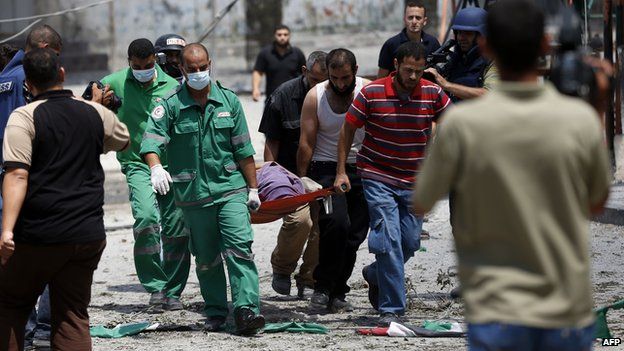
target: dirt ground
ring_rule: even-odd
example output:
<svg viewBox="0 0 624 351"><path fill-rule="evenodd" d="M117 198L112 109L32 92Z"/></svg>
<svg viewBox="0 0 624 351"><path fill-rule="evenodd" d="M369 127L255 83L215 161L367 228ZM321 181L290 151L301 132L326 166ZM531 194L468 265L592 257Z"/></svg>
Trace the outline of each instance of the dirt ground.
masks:
<svg viewBox="0 0 624 351"><path fill-rule="evenodd" d="M307 321L322 324L331 331L325 335L289 334L262 334L248 339L225 333L206 333L201 330L204 320L201 312L203 304L193 264L188 284L182 296L185 311L159 312L147 306L149 296L139 283L134 268L132 252L133 238L131 229L116 230L108 233L108 244L94 278L92 301L90 311L92 325L114 326L120 323L151 321L161 323L166 331L149 332L119 339L93 339L95 350L210 350L214 349L237 350L370 350L393 349L454 351L465 348L467 342L460 338L400 338L361 336L354 333L357 328L374 325L377 315L369 306L366 285L361 275L361 267L373 261L373 255L369 254L366 242L360 248L354 272L349 283L352 289L347 299L356 307L352 313L338 314L320 314L309 310L307 301L280 296L271 289L271 274L270 255L274 247L281 220L272 223L253 226L255 237L253 248L260 277L261 309L268 322ZM419 252L406 264L406 274L409 279L409 308L405 320L415 326L426 320L462 321L462 302L449 300L448 293L456 283L454 248L448 220L448 202L439 203L424 227L431 232L431 239L421 243L426 250ZM592 275L596 307L624 299L624 268L622 254L624 250L624 227L592 223L590 228L592 245ZM264 138L257 132L263 104L252 102L249 96L242 96L241 101L246 114L257 158L261 160ZM133 223L128 203L104 207L106 227L120 227ZM624 310L609 312L609 324L614 335L618 337L624 336Z"/></svg>
<svg viewBox="0 0 624 351"><path fill-rule="evenodd" d="M166 331L149 332L120 339L94 339L94 350L200 350L217 349L260 350L325 349L329 350L380 349L456 350L465 348L466 340L454 338L400 338L361 336L355 333L356 328L375 325L376 315L368 305L366 285L360 273L362 267L373 260L365 242L360 249L355 269L350 281L352 291L348 297L355 307L354 312L341 314L319 314L309 311L307 302L291 297L280 297L270 287L271 277L270 254L275 245L277 232L281 221L254 226L255 240L253 247L260 276L261 308L268 322L303 321L319 323L331 330L325 335L285 334L262 334L248 339L225 333L206 333L201 330L204 319L201 313L202 301L193 265L189 282L182 296L185 311L159 312L147 306L149 296L140 285L135 274L132 255L132 234L130 229L113 231L108 234L108 244L94 278L93 297L90 312L92 325L114 326L119 323L150 321L161 323ZM406 265L406 273L409 279L409 297L410 307L405 319L412 324L420 324L425 320L455 320L462 323L462 304L449 299L447 295L451 287L448 282L455 284L454 268L455 260L446 202L441 202L424 227L431 232L431 239L422 242L427 251L418 252ZM596 307L622 299L624 295L622 257L624 246L624 228L591 223L593 277ZM106 224L116 223L131 223L128 204L106 207ZM615 337L624 335L624 313L615 310L609 314L610 327Z"/></svg>

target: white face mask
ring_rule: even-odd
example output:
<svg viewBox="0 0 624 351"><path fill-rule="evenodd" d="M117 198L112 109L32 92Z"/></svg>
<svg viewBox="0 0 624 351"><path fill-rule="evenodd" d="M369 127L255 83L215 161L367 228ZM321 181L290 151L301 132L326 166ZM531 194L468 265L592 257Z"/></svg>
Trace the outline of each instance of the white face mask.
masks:
<svg viewBox="0 0 624 351"><path fill-rule="evenodd" d="M155 72L155 67L152 68L144 70L138 70L132 69L132 73L136 80L142 83L145 83L150 81L154 78Z"/></svg>
<svg viewBox="0 0 624 351"><path fill-rule="evenodd" d="M204 71L191 73L188 73L186 81L187 85L194 90L202 90L209 85L211 80L209 70Z"/></svg>

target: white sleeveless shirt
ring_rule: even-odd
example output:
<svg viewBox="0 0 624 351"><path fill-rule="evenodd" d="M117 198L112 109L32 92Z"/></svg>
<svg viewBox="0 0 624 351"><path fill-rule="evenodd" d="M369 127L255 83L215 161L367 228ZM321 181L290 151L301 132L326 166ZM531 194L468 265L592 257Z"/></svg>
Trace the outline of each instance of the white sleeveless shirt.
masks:
<svg viewBox="0 0 624 351"><path fill-rule="evenodd" d="M346 113L338 114L331 109L326 93L329 82L327 79L326 81L319 83L315 86L317 94L317 106L318 128L315 148L313 154L312 161L322 161L337 162L337 151L340 131L345 120ZM356 163L356 155L360 148L365 134L363 128L358 128L355 134L352 146L347 158L347 163ZM356 77L356 83L353 96L355 98L363 86L363 79L360 77Z"/></svg>

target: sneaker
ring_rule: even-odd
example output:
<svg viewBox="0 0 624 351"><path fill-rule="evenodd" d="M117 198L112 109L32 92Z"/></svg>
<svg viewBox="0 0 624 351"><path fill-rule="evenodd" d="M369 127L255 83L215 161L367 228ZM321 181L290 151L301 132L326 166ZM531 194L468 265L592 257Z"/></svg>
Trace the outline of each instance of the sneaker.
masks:
<svg viewBox="0 0 624 351"><path fill-rule="evenodd" d="M51 333L51 331L49 330L40 329L36 329L35 333L33 337L31 346L35 349L42 348L46 348L50 347Z"/></svg>
<svg viewBox="0 0 624 351"><path fill-rule="evenodd" d="M377 284L373 284L368 278L368 272L369 266L365 266L362 270L362 274L364 278L368 285L368 296L369 302L373 308L373 309L378 310L379 302L379 288Z"/></svg>
<svg viewBox="0 0 624 351"><path fill-rule="evenodd" d="M167 310L172 311L183 310L183 305L180 300L180 299L173 297L166 297L166 302L163 307Z"/></svg>
<svg viewBox="0 0 624 351"><path fill-rule="evenodd" d="M462 293L461 286L458 286L454 288L450 291L450 297L453 299L458 299L462 297Z"/></svg>
<svg viewBox="0 0 624 351"><path fill-rule="evenodd" d="M156 305L161 306L165 304L166 302L166 298L164 293L162 292L155 292L151 294L149 301L149 305L153 305L154 306Z"/></svg>
<svg viewBox="0 0 624 351"><path fill-rule="evenodd" d="M223 329L223 327L226 321L226 317L222 316L211 316L207 318L207 319L204 326L204 330L210 332L217 332Z"/></svg>
<svg viewBox="0 0 624 351"><path fill-rule="evenodd" d="M291 282L290 275L275 273L273 273L272 284L272 286L273 290L279 294L284 295L290 295L291 286Z"/></svg>
<svg viewBox="0 0 624 351"><path fill-rule="evenodd" d="M347 301L343 298L332 298L330 303L329 305L329 309L332 313L351 312L354 310L352 304Z"/></svg>
<svg viewBox="0 0 624 351"><path fill-rule="evenodd" d="M251 335L255 334L262 329L265 325L265 318L261 314L257 314L249 308L243 307L236 310L234 316L235 323L236 327L236 333L240 335Z"/></svg>
<svg viewBox="0 0 624 351"><path fill-rule="evenodd" d="M315 290L311 297L310 302L310 307L314 309L323 309L328 307L329 305L330 300L328 294L325 293L321 291L317 291Z"/></svg>
<svg viewBox="0 0 624 351"><path fill-rule="evenodd" d="M393 322L401 324L402 324L402 322L398 315L395 314L390 312L385 312L381 314L378 322L378 326L381 327L389 327L392 321Z"/></svg>
<svg viewBox="0 0 624 351"><path fill-rule="evenodd" d="M302 300L311 297L313 293L313 288L309 287L309 286L297 284L297 297Z"/></svg>

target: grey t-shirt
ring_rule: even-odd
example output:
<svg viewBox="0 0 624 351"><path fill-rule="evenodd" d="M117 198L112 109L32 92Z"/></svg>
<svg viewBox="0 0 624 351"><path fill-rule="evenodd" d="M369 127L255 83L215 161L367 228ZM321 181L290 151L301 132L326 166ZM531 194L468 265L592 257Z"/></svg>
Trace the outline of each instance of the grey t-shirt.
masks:
<svg viewBox="0 0 624 351"><path fill-rule="evenodd" d="M501 82L497 88L482 98L465 102L450 109L440 122L437 135L418 178L414 200L421 208L428 209L441 197L452 191L454 195L453 229L459 262L459 275L466 303L466 319L472 323L499 322L544 328L585 327L593 321L589 263L588 224L590 207L601 203L607 195L610 182L609 162L599 118L591 107L580 100L562 96L549 84L544 85Z"/></svg>

